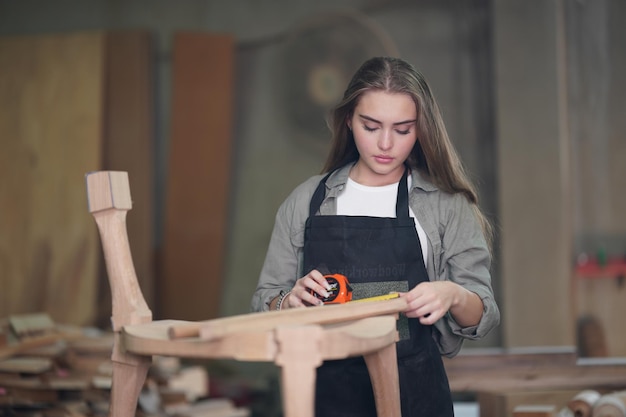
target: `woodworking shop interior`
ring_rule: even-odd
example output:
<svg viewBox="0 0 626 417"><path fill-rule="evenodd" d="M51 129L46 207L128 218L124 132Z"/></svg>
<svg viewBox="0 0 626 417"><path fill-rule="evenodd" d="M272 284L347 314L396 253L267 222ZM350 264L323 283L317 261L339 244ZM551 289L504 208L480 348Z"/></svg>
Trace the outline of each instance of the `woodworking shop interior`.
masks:
<svg viewBox="0 0 626 417"><path fill-rule="evenodd" d="M466 341L458 356L444 359L458 417L565 416L568 403L586 389L602 395L626 392L626 140L625 93L626 89L626 2L619 0L322 0L312 1L256 0L0 0L0 416L78 416L107 415L113 333L111 321L112 299L99 232L86 200L85 174L96 171L127 171L133 203L126 219L134 269L153 319L198 321L248 314L278 207L296 185L321 171L330 142L324 112L343 92L349 77L367 57L398 55L416 66L429 82L440 105L449 134L479 192L481 206L496 228L491 280L501 312L501 324L480 341ZM275 363L155 355L137 406L137 415L198 416L227 415L281 417L280 369ZM222 400L214 414L206 410Z"/></svg>

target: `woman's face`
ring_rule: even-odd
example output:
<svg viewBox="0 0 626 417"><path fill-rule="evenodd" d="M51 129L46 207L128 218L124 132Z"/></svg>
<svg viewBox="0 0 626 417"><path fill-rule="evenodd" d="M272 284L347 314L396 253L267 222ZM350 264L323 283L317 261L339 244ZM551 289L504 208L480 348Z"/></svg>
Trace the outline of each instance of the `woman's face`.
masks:
<svg viewBox="0 0 626 417"><path fill-rule="evenodd" d="M359 153L359 158L350 175L353 180L363 185L374 186L388 185L399 181L404 171L404 163L413 148L417 138L417 112L416 107L410 95L403 93L391 93L380 90L373 90L365 93L361 96L351 118L347 121L348 125L352 130L356 146Z"/></svg>

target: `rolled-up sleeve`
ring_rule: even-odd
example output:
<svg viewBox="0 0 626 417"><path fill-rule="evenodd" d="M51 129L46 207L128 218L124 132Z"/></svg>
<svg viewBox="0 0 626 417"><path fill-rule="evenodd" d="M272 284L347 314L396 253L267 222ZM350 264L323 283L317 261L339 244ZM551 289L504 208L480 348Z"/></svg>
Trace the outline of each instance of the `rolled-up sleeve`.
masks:
<svg viewBox="0 0 626 417"><path fill-rule="evenodd" d="M442 247L440 269L438 279L452 281L477 294L483 302L483 312L480 322L475 326L462 328L449 313L438 325L441 335L440 345L443 353L449 356L453 356L461 349L462 339L477 340L482 338L500 323L500 313L494 297L491 281L491 256L481 227L472 206L462 194L457 194L449 197L445 210L442 214L440 226L440 233L442 241Z"/></svg>

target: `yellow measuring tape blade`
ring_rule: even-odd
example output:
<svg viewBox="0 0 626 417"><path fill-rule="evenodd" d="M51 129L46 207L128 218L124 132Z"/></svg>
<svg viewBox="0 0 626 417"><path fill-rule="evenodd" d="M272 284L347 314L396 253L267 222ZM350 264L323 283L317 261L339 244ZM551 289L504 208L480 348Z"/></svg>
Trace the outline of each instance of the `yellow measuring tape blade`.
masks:
<svg viewBox="0 0 626 417"><path fill-rule="evenodd" d="M390 293L388 294L366 298L355 300L349 301L352 302L357 302L376 301L387 300L397 298L401 295L398 293Z"/></svg>

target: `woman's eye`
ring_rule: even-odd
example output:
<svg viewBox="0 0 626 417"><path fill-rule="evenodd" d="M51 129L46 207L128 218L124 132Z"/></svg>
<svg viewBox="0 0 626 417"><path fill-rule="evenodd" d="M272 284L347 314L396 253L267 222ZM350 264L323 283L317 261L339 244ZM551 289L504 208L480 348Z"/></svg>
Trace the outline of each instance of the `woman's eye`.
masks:
<svg viewBox="0 0 626 417"><path fill-rule="evenodd" d="M364 129L369 132L373 132L374 131L378 128L374 127L371 127L366 125L363 125Z"/></svg>
<svg viewBox="0 0 626 417"><path fill-rule="evenodd" d="M407 130L396 130L397 133L402 135L406 135L410 133L410 129L405 129Z"/></svg>

